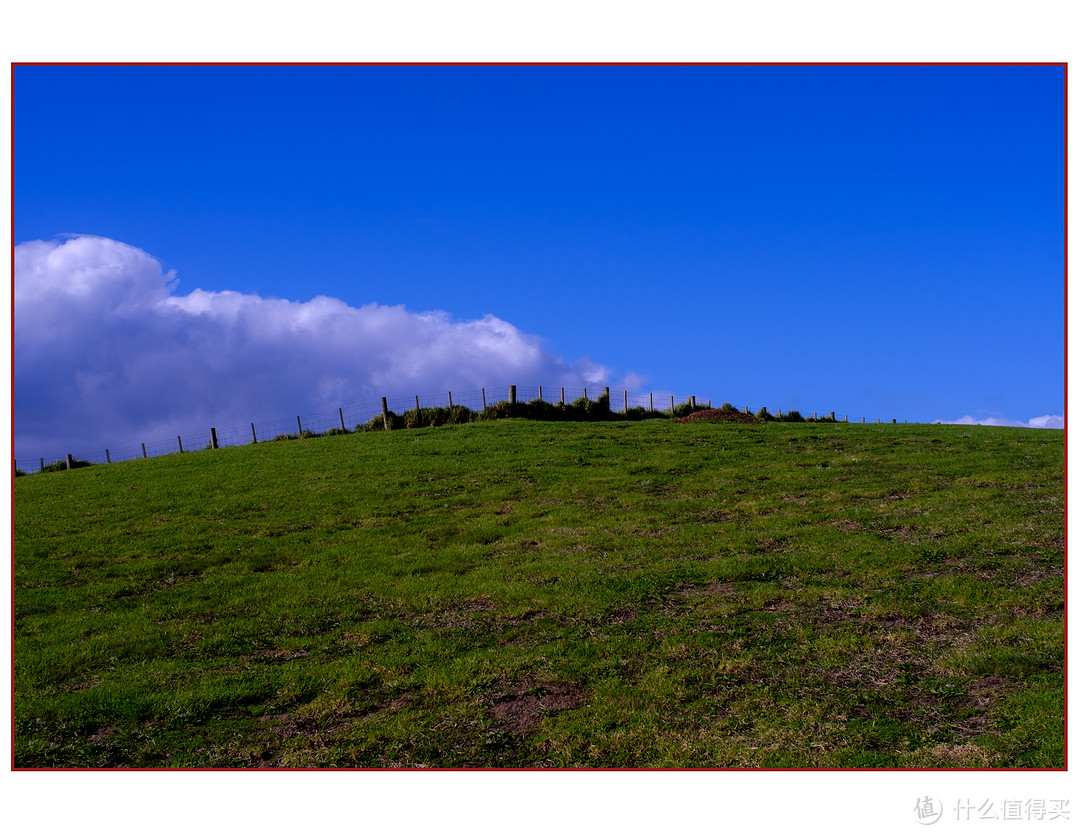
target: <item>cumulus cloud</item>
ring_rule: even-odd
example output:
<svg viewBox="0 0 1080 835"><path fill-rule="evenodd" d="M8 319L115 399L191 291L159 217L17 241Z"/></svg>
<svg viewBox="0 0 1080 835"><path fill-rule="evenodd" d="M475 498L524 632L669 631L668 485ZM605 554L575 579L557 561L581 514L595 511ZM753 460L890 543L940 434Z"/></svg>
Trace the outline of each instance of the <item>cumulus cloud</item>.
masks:
<svg viewBox="0 0 1080 835"><path fill-rule="evenodd" d="M551 384L571 387L606 384L612 371L585 358L567 363L544 348L541 340L492 315L460 322L443 312L418 312L376 303L355 307L325 295L301 302L228 291L176 293L177 277L143 250L106 238L82 236L63 241L30 241L15 247L14 386L16 456L47 456L172 437L212 425L243 425L252 419L277 418L367 403L384 395L403 396L508 384Z"/></svg>
<svg viewBox="0 0 1080 835"><path fill-rule="evenodd" d="M947 421L940 421L941 423L963 425L1006 426L1033 428L1042 428L1065 429L1064 415L1045 415L1032 418L1027 421L1010 420L998 415L994 415L976 418L970 415L966 415L958 419Z"/></svg>

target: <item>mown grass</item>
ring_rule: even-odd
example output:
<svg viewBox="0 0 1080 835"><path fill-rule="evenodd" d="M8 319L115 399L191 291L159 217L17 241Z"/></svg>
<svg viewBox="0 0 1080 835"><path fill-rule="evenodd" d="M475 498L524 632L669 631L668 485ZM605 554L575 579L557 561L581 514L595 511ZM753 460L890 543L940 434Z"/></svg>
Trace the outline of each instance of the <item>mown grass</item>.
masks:
<svg viewBox="0 0 1080 835"><path fill-rule="evenodd" d="M16 767L1064 767L1064 445L1061 431L949 426L816 424L545 423L512 421L330 437L175 455L17 479L14 500L14 759Z"/></svg>

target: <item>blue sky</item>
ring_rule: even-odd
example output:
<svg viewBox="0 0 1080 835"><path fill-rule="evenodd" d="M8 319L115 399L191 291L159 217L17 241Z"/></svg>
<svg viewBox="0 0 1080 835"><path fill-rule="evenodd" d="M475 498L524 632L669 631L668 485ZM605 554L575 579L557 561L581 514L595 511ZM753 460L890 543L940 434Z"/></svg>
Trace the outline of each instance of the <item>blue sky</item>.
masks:
<svg viewBox="0 0 1080 835"><path fill-rule="evenodd" d="M15 397L16 456L50 458L227 424L454 388L604 385L750 406L909 421L973 421L1060 425L1064 409L1064 71L1060 66L432 67L18 67L14 69Z"/></svg>

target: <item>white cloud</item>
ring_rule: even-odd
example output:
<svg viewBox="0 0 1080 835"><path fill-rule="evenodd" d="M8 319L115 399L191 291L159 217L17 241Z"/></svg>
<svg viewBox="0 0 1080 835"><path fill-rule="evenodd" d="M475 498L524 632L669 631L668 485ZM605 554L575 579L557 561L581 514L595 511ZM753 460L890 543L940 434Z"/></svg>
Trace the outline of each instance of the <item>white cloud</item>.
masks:
<svg viewBox="0 0 1080 835"><path fill-rule="evenodd" d="M1065 429L1065 420L1063 415L1043 415L1043 416L1032 418L1028 421L1028 426L1038 428L1046 428Z"/></svg>
<svg viewBox="0 0 1080 835"><path fill-rule="evenodd" d="M541 340L492 315L459 322L443 311L415 313L402 307L369 303L358 308L322 295L303 303L229 291L175 294L176 276L143 250L106 238L82 236L63 241L30 241L15 249L15 410L16 456L52 456L163 439L214 425L239 426L253 419L274 419L370 402L384 395L403 396L510 384L584 386L608 383L611 369L584 359L569 363L545 350Z"/></svg>
<svg viewBox="0 0 1080 835"><path fill-rule="evenodd" d="M1044 428L1065 429L1064 415L1045 415L1024 421L1010 420L998 415L993 415L977 418L970 415L966 415L958 419L938 422L949 424L995 426L1006 426L1032 428Z"/></svg>

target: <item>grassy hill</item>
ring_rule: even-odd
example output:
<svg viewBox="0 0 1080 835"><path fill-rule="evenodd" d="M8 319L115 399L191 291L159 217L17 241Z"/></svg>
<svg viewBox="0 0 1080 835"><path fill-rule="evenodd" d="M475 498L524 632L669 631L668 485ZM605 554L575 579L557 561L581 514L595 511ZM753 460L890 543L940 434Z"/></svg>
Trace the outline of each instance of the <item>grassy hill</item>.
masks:
<svg viewBox="0 0 1080 835"><path fill-rule="evenodd" d="M325 437L174 455L16 479L14 487L14 742L16 767L396 767L1062 767L1064 763L1064 432L963 426L823 424L546 423L508 420L458 426Z"/></svg>

